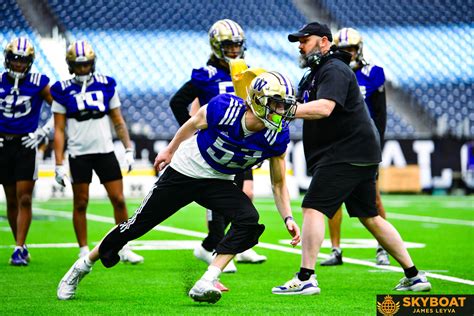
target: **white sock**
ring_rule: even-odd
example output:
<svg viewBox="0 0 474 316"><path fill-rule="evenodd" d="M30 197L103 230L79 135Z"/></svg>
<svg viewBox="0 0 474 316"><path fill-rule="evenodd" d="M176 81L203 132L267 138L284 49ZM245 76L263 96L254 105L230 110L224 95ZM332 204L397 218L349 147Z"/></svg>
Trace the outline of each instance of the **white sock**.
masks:
<svg viewBox="0 0 474 316"><path fill-rule="evenodd" d="M88 255L84 257L84 262L88 267L92 267L93 266L95 262L89 259L89 256Z"/></svg>
<svg viewBox="0 0 474 316"><path fill-rule="evenodd" d="M340 247L332 247L332 251L336 252L337 254L341 254L342 251Z"/></svg>
<svg viewBox="0 0 474 316"><path fill-rule="evenodd" d="M15 246L14 251L18 250L18 249L22 251L23 251L23 247L19 246Z"/></svg>
<svg viewBox="0 0 474 316"><path fill-rule="evenodd" d="M210 265L207 270L204 274L201 279L202 279L209 281L217 280L222 271L218 267L211 265Z"/></svg>

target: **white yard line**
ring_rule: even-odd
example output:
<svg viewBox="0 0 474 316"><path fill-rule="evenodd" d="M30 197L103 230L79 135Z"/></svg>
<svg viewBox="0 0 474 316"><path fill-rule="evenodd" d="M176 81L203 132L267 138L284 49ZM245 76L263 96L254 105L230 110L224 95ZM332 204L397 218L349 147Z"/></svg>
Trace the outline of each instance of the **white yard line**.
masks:
<svg viewBox="0 0 474 316"><path fill-rule="evenodd" d="M393 219L398 219L403 220L420 222L429 223L446 224L453 225L459 225L463 226L474 227L474 221L464 220L453 219L433 217L426 216L410 215L405 214L393 213L389 212L387 215L388 220Z"/></svg>
<svg viewBox="0 0 474 316"><path fill-rule="evenodd" d="M206 233L160 225L155 227L154 230L165 232L173 233L186 236L204 238L208 235ZM344 262L359 265L385 270L397 272L403 272L403 269L399 267L389 266L379 266L372 262L344 257ZM257 246L261 248L296 254L301 254L301 249L283 246L267 243L260 242ZM474 281L444 275L435 273L427 273L427 276L437 279L474 286ZM59 217L72 218L71 212L47 210L35 208L34 212L42 215L59 216ZM87 218L94 221L114 224L114 218L91 214L87 214ZM317 256L324 259L330 256L325 254L320 254Z"/></svg>

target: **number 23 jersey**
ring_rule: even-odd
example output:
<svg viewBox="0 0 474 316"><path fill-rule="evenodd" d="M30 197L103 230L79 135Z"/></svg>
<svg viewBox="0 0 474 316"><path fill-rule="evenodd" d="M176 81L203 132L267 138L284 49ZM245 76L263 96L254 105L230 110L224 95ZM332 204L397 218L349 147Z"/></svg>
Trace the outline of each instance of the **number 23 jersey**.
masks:
<svg viewBox="0 0 474 316"><path fill-rule="evenodd" d="M116 89L116 83L113 78L95 74L88 84L84 94L81 93L82 83L79 83L72 79L64 81L58 81L51 88L51 93L54 99L52 107L53 113L66 114L66 132L68 140L68 148L69 154L73 157L86 154L105 153L113 152L114 148L112 139L111 126L108 115L111 110L121 105Z"/></svg>

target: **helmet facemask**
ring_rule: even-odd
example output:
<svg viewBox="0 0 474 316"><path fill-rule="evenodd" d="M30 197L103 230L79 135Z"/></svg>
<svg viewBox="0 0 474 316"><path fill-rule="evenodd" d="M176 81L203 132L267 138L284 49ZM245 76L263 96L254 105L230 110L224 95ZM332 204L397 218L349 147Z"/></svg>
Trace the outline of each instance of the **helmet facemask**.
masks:
<svg viewBox="0 0 474 316"><path fill-rule="evenodd" d="M255 116L261 120L268 129L275 130L279 132L286 128L290 122L294 119L296 111L296 100L294 94L294 90L289 80L278 73L274 72L264 73L255 78L248 89L248 97L247 102Z"/></svg>
<svg viewBox="0 0 474 316"><path fill-rule="evenodd" d="M209 30L209 40L212 52L217 59L225 61L227 63L235 59L244 58L245 44L245 36L243 31L239 24L229 19L216 21ZM239 51L235 51L237 47Z"/></svg>

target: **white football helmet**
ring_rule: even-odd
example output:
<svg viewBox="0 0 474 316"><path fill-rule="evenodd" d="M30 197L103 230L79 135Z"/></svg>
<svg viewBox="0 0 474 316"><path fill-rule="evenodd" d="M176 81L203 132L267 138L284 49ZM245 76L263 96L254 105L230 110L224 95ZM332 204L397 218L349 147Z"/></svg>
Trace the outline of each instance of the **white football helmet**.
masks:
<svg viewBox="0 0 474 316"><path fill-rule="evenodd" d="M262 73L253 79L248 89L248 94L247 103L250 107L252 111L265 125L269 129L280 131L289 124L290 121L294 119L296 108L295 90L290 80L286 76L274 71Z"/></svg>
<svg viewBox="0 0 474 316"><path fill-rule="evenodd" d="M228 62L233 59L244 58L245 44L245 36L241 26L237 23L229 19L224 19L216 22L212 25L208 33L211 49L215 57L221 60ZM235 57L229 57L229 56L231 50L230 46L235 45L239 46L239 49Z"/></svg>
<svg viewBox="0 0 474 316"><path fill-rule="evenodd" d="M334 42L337 47L343 49L351 48L355 48L356 52L351 62L351 67L354 68L359 66L360 63L365 64L363 56L363 39L359 32L352 28L341 28L337 33L334 39Z"/></svg>

